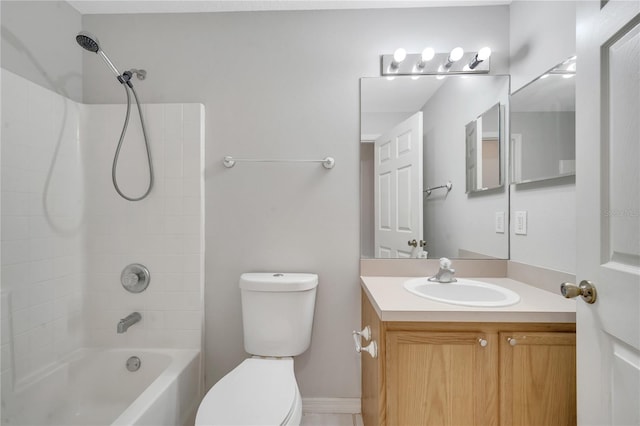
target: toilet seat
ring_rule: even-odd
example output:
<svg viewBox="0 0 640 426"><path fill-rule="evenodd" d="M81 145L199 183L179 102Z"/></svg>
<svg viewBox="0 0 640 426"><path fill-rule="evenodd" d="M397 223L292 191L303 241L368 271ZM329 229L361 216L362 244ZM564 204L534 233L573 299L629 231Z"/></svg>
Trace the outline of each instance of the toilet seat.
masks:
<svg viewBox="0 0 640 426"><path fill-rule="evenodd" d="M230 425L277 425L286 424L295 414L301 404L297 384L295 379L292 358L271 359L267 358L248 358L237 367L226 375L209 390L201 403L196 416L195 426Z"/></svg>

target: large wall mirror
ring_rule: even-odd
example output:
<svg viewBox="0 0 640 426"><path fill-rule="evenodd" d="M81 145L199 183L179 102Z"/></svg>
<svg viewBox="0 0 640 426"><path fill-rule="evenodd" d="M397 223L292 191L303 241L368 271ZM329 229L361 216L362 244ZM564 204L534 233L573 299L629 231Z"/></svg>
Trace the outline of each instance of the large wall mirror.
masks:
<svg viewBox="0 0 640 426"><path fill-rule="evenodd" d="M509 76L452 75L445 78L439 76L362 78L361 84L361 253L363 258L496 258L507 259L509 251L508 211L509 203L505 182L505 154L508 117ZM472 139L474 144L475 169L469 170L468 157ZM476 173L476 188L467 192L468 173ZM487 147L484 156L478 154L478 146Z"/></svg>
<svg viewBox="0 0 640 426"><path fill-rule="evenodd" d="M524 183L561 177L575 174L575 56L560 64L512 94L510 106L511 128L511 166L513 183Z"/></svg>

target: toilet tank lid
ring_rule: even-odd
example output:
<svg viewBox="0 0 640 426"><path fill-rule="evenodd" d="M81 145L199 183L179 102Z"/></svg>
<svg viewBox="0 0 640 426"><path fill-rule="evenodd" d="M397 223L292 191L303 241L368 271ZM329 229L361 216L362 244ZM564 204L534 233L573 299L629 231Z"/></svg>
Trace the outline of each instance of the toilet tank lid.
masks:
<svg viewBox="0 0 640 426"><path fill-rule="evenodd" d="M304 291L314 289L318 284L318 275L309 273L245 273L241 275L239 285L241 289L250 291L269 292L281 292Z"/></svg>

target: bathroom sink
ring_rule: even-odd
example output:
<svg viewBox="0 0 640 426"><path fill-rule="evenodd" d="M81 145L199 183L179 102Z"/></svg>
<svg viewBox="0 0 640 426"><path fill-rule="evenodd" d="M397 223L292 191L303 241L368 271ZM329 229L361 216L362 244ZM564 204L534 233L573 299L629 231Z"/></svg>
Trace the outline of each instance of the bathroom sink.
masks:
<svg viewBox="0 0 640 426"><path fill-rule="evenodd" d="M404 283L404 287L410 292L416 295L439 302L474 307L499 307L512 305L520 302L520 296L516 293L506 288L488 283L461 278L457 278L457 282L447 283L432 282L423 277L408 280Z"/></svg>

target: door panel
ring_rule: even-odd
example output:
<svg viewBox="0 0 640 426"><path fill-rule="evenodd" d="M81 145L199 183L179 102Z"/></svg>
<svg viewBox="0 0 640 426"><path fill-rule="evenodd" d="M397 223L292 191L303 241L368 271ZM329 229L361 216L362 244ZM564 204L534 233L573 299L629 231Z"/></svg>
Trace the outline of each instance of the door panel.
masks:
<svg viewBox="0 0 640 426"><path fill-rule="evenodd" d="M576 78L576 189L578 216L577 221L577 280L590 280L596 285L598 296L595 304L577 303L578 420L581 425L617 425L640 424L640 176L638 169L640 158L640 1L611 0L601 7L599 2L577 2L577 39L578 70Z"/></svg>
<svg viewBox="0 0 640 426"><path fill-rule="evenodd" d="M380 258L414 258L416 249L406 243L413 239L419 240L423 237L422 204L423 183L422 178L422 112L418 112L390 130L375 141L374 158L374 175L376 176L374 188L375 224L375 257Z"/></svg>
<svg viewBox="0 0 640 426"><path fill-rule="evenodd" d="M576 339L574 333L500 333L501 405L500 421L503 426L520 425L568 426L576 424Z"/></svg>
<svg viewBox="0 0 640 426"><path fill-rule="evenodd" d="M495 334L456 332L433 332L388 331L386 342L387 425L497 425L497 343ZM479 342L480 337L486 341L486 346L482 346Z"/></svg>

